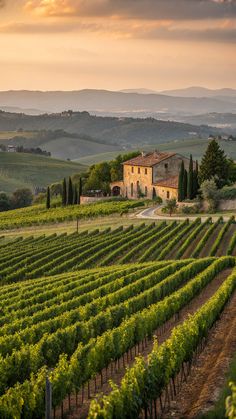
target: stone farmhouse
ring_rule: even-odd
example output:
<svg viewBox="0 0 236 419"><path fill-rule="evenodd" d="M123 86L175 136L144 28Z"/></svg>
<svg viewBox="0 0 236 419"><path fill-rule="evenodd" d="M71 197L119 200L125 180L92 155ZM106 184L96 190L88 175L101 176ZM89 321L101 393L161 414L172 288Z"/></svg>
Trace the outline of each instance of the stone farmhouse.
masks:
<svg viewBox="0 0 236 419"><path fill-rule="evenodd" d="M161 197L163 201L174 198L178 200L178 179L181 163L184 160L185 168L188 169L189 163L189 159L177 153L168 153L156 151L151 153L143 153L136 157L123 163L123 181L117 182L113 182L111 185L112 194L134 199L144 196L151 199L156 196Z"/></svg>

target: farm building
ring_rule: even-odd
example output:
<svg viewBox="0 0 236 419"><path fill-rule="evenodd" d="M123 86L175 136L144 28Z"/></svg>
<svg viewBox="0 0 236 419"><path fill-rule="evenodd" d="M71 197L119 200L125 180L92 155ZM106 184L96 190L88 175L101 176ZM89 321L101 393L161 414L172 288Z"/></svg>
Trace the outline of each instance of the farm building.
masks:
<svg viewBox="0 0 236 419"><path fill-rule="evenodd" d="M123 181L119 182L113 182L111 185L112 195L121 195L130 199L134 198L135 199L141 196L144 196L151 199L155 196L159 196L164 200L178 197L178 177L181 163L183 160L186 168L188 168L189 164L189 159L177 153L168 153L156 151L151 153L143 153L136 157L123 163Z"/></svg>

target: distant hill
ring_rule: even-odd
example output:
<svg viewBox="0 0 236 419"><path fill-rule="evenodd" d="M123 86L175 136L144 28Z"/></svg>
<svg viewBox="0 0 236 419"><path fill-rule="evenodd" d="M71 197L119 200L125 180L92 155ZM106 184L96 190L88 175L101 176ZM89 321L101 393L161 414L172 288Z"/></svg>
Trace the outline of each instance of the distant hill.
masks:
<svg viewBox="0 0 236 419"><path fill-rule="evenodd" d="M19 188L28 187L34 190L35 186L45 187L49 184L57 181L61 181L62 177L67 177L73 174L86 170L86 166L80 164L53 159L48 157L44 157L30 154L18 153L12 153L0 152L0 191L4 191L9 193Z"/></svg>
<svg viewBox="0 0 236 419"><path fill-rule="evenodd" d="M206 139L210 133L217 134L222 130L210 128L206 126L200 126L170 121L162 121L151 118L141 119L129 118L99 117L91 115L87 112L79 112L33 116L0 112L0 141L3 142L4 136L4 132L11 130L11 135L6 138L13 138L12 131L16 131L15 135L18 136L18 130L28 132L39 131L37 135L31 134L31 139L29 135L25 139L21 131L19 138L12 139L10 143L13 144L34 147L38 146L43 149L51 152L54 157L77 159L85 156L116 151L126 150L133 148L145 148L146 145L157 146L158 144L173 140L205 137ZM63 130L61 136L49 138L44 132L45 130L52 131ZM9 143L7 139L4 141Z"/></svg>
<svg viewBox="0 0 236 419"><path fill-rule="evenodd" d="M235 132L236 132L236 112L235 114L229 113L210 113L206 114L203 114L184 117L180 117L180 122L188 123L196 125L206 125L214 127L221 128L225 130L229 130L229 129Z"/></svg>
<svg viewBox="0 0 236 419"><path fill-rule="evenodd" d="M214 112L234 112L236 109L236 104L233 96L217 97L190 97L186 93L186 97L180 97L184 92L180 90L179 97L175 96L173 92L163 94L154 93L142 94L134 92L128 93L103 90L98 90L87 89L78 91L50 91L46 92L38 91L12 91L0 92L0 109L2 105L6 107L12 106L20 108L33 109L40 109L46 112L61 112L66 109L70 109L76 111L87 111L95 114L97 113L105 115L110 112L119 112L120 116L124 115L128 112L142 112L148 114L162 112L173 114L194 114Z"/></svg>
<svg viewBox="0 0 236 419"><path fill-rule="evenodd" d="M189 97L196 98L202 98L207 97L205 98L221 97L236 98L236 89L225 88L219 89L208 89L203 87L195 86L191 86L193 87L183 88L185 89L168 90L162 91L161 94L164 94L170 96L182 97L191 98Z"/></svg>

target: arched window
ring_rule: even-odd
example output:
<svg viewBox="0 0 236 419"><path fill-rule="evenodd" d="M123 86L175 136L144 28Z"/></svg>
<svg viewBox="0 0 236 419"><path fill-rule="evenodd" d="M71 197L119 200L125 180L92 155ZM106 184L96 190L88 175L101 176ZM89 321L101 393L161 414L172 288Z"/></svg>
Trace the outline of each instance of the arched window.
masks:
<svg viewBox="0 0 236 419"><path fill-rule="evenodd" d="M145 195L147 198L148 191L147 186L145 186Z"/></svg>
<svg viewBox="0 0 236 419"><path fill-rule="evenodd" d="M133 189L133 183L131 183L131 197L133 197L133 191L134 187Z"/></svg>

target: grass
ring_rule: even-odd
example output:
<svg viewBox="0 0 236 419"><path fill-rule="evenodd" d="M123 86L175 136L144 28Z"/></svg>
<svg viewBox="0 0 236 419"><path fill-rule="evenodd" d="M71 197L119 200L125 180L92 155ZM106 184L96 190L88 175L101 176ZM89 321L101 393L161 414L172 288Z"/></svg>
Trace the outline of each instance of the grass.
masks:
<svg viewBox="0 0 236 419"><path fill-rule="evenodd" d="M226 377L226 381L224 386L221 391L218 399L213 409L208 412L202 416L201 417L200 419L221 419L225 417L225 402L226 398L230 395L230 390L228 385L230 381L232 381L236 382L236 354L235 354L230 364L228 372Z"/></svg>
<svg viewBox="0 0 236 419"><path fill-rule="evenodd" d="M0 190L10 193L20 187L29 187L33 189L37 186L44 187L53 182L61 181L63 177L67 177L73 174L86 170L86 167L79 164L32 154L16 153L10 153L0 152Z"/></svg>
<svg viewBox="0 0 236 419"><path fill-rule="evenodd" d="M0 131L0 141L3 140L5 140L4 143L9 140L16 136L19 137L31 138L35 136L37 132L33 131Z"/></svg>

